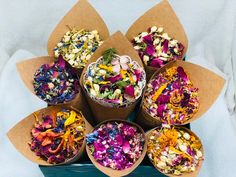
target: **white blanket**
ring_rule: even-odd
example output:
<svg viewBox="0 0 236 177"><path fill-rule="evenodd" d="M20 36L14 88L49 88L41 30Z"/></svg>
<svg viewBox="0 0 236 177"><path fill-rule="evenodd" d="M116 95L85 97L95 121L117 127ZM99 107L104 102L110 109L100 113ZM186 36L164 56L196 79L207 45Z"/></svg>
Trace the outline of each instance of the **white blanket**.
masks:
<svg viewBox="0 0 236 177"><path fill-rule="evenodd" d="M199 176L210 177L236 176L234 171L236 155L236 129L235 118L232 116L235 109L236 50L236 5L234 0L201 0L197 1L191 0L182 0L176 1L172 0L171 2L185 29L189 40L189 48L187 56L187 60L201 65L208 68L221 75L227 79L227 84L218 99L208 112L200 119L191 124L193 131L199 135L203 142L205 150L205 161ZM38 177L42 175L37 166L26 159L16 151L6 138L5 133L17 122L30 113L44 106L44 103L28 91L19 77L16 71L15 62L32 57L32 53L37 56L46 55L46 46L48 37L61 17L69 10L76 1L72 0L62 1L64 0L43 0L39 1L35 0L13 0L9 1L5 0L0 0L0 69L3 67L0 77L0 115L1 119L0 130L0 164L1 168L0 173L0 177L14 177L18 176L29 177ZM148 9L158 2L155 0L132 0L134 1L120 0L113 1L105 0L101 1L89 0L98 11L104 19L109 28L111 33L119 30L125 32L135 19L141 15ZM26 51L20 50L18 49L25 49Z"/></svg>

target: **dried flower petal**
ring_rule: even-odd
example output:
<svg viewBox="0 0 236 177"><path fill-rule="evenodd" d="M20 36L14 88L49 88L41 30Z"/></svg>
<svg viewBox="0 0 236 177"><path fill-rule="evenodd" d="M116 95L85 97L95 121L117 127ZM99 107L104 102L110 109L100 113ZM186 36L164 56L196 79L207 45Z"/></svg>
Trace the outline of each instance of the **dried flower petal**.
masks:
<svg viewBox="0 0 236 177"><path fill-rule="evenodd" d="M183 57L184 46L176 40L169 37L167 33L164 33L163 28L158 28L154 26L149 29L158 29L156 30L148 30L148 32L141 32L138 36L134 37L133 44L134 48L138 51L140 57L143 61L145 65L150 66L157 68L160 68L169 62L175 60L182 59Z"/></svg>
<svg viewBox="0 0 236 177"><path fill-rule="evenodd" d="M32 136L32 140L29 144L31 150L35 152L35 154L44 160L51 164L56 164L64 162L74 157L78 152L82 145L85 135L85 123L82 117L82 115L75 112L71 110L62 109L60 112L56 113L56 119L54 124L53 119L50 115L43 115L40 121L36 116L36 122L34 127L31 132ZM38 126L42 124L43 129L37 129L42 127Z"/></svg>
<svg viewBox="0 0 236 177"><path fill-rule="evenodd" d="M199 106L198 89L194 87L192 83L189 79L187 75L182 67L171 67L162 72L157 75L151 80L150 80L147 88L145 93L144 102L144 107L146 110L152 117L160 119L164 124L180 124L184 123L193 117L193 116L198 110Z"/></svg>
<svg viewBox="0 0 236 177"><path fill-rule="evenodd" d="M102 42L98 33L96 30L90 31L83 29L77 30L79 29L73 28L65 34L61 40L54 49L54 53L56 58L58 58L61 54L65 60L69 62L72 67L79 68L83 68L96 50L102 43Z"/></svg>
<svg viewBox="0 0 236 177"><path fill-rule="evenodd" d="M98 127L90 134L86 135L86 141L91 153L94 158L100 165L111 168L117 170L123 170L128 168L132 166L140 157L142 153L145 139L141 131L132 125L126 122L108 122L103 124Z"/></svg>
<svg viewBox="0 0 236 177"><path fill-rule="evenodd" d="M55 104L67 102L72 100L79 91L78 84L78 79L72 68L65 62L61 56L57 59L59 60L51 64L46 64L42 65L36 72L35 71L33 84L36 95L38 96L45 101L50 104Z"/></svg>
<svg viewBox="0 0 236 177"><path fill-rule="evenodd" d="M157 128L151 131L149 135L148 144L147 154L149 158L156 167L163 173L167 175L179 175L187 173L194 172L200 161L203 160L202 145L199 139L193 134L191 134L184 129L180 127L165 128L163 127L161 128ZM188 139L184 138L188 135Z"/></svg>
<svg viewBox="0 0 236 177"><path fill-rule="evenodd" d="M136 101L139 97L140 98L144 87L146 83L146 75L144 69L140 67L136 61L132 61L129 56L120 56L115 54L115 49L112 48L105 51L102 57L98 58L96 62L90 64L83 78L83 85L85 89L91 98L95 101L100 103L105 106L110 107L124 107L129 105Z"/></svg>

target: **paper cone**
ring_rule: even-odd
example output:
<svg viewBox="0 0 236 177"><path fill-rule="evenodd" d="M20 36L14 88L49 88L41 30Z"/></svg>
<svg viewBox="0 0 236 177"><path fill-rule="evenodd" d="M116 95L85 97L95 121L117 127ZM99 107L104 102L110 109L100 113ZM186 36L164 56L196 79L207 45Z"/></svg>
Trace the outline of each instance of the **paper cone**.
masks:
<svg viewBox="0 0 236 177"><path fill-rule="evenodd" d="M168 68L175 66L182 66L184 70L187 74L189 78L192 82L194 87L198 88L199 89L198 93L199 101L200 104L199 109L193 117L187 121L182 124L186 124L190 123L201 117L205 112L207 112L215 101L219 95L224 85L225 81L223 78L211 71L198 65L178 60L179 61L174 61L166 65L162 68L159 70L155 72L151 79L156 75L164 71ZM154 118L144 109L143 105L143 101L142 101L140 110L136 122L145 127L152 128L159 125L161 123L160 119ZM144 95L143 98L144 100Z"/></svg>
<svg viewBox="0 0 236 177"><path fill-rule="evenodd" d="M171 177L197 177L198 174L200 170L204 160L204 151L202 143L198 136L190 130L184 127L180 126L173 126L177 129L181 129L187 132L192 135L193 135L198 139L199 139L200 142L202 146L201 147L201 151L203 155L203 159L200 160L198 166L197 166L195 171L193 172L187 173L180 175L167 174L163 173L163 174L168 176ZM158 128L159 127L155 127L157 128L153 128L153 129L148 131L147 133L146 131L146 138L148 142L150 134L154 129ZM159 170L153 163L149 158L150 161L157 170L159 171ZM160 172L162 173L161 170ZM87 150L87 147L86 148Z"/></svg>
<svg viewBox="0 0 236 177"><path fill-rule="evenodd" d="M145 138L145 142L144 146L143 151L140 157L130 168L123 170L116 170L106 167L103 166L98 163L91 154L91 150L90 152L88 145L86 145L86 149L88 156L96 168L105 174L112 177L118 177L125 176L129 174L137 168L140 163L141 163L144 158L146 154L147 148L147 140L144 132L142 128L138 125L132 122L123 120L119 120L113 119L114 120L110 120L104 121L97 125L90 133L92 133L94 130L95 129L101 125L108 122L125 122L130 124L138 128L143 134Z"/></svg>
<svg viewBox="0 0 236 177"><path fill-rule="evenodd" d="M101 122L105 120L114 119L124 119L122 120L128 119L129 114L133 111L138 101L138 100L135 102L126 107L120 108L105 107L105 106L91 99L91 98L85 90L84 86L83 85L83 77L89 64L93 62L96 62L98 58L102 55L104 51L110 48L115 48L117 52L118 55L126 55L130 56L133 61L136 61L143 69L143 65L141 60L129 41L123 36L121 32L116 32L116 33L106 40L104 42L95 52L87 64L82 73L80 79L80 84L86 96L88 102L91 108L95 118L97 122Z"/></svg>
<svg viewBox="0 0 236 177"><path fill-rule="evenodd" d="M127 37L129 41L132 41L134 37L138 35L141 32L147 31L151 26L163 27L165 32L172 38L176 39L177 40L184 45L183 57L183 59L185 55L188 47L188 40L182 25L181 24L179 20L171 6L167 0L164 0L149 10L145 13L133 23L126 33L126 37ZM151 76L157 69L157 68L149 66L145 66L145 68L147 76L147 81Z"/></svg>
<svg viewBox="0 0 236 177"><path fill-rule="evenodd" d="M103 20L97 12L89 3L87 0L78 0L80 1L76 4L74 6L62 19L56 27L49 38L48 43L48 53L50 56L54 56L53 48L54 50L54 48L64 35L69 30L68 26L71 27L75 27L79 29L93 30L97 30L102 40L103 40L109 37L109 32L107 27Z"/></svg>
<svg viewBox="0 0 236 177"><path fill-rule="evenodd" d="M13 127L7 134L8 137L17 150L27 158L33 162L38 164L41 165L49 166L53 166L55 164L50 164L43 160L38 156L36 156L34 152L30 150L28 143L31 142L32 138L31 131L34 125L35 121L34 112L27 117L22 120ZM44 115L46 114L51 115L55 115L56 112L61 111L62 108L65 108L73 110L77 112L79 112L78 110L72 107L68 106L51 106L47 108L44 108L35 112L39 119ZM59 165L71 163L77 160L84 154L85 150L86 143L86 139L84 138L83 144L78 153L76 156L70 159L63 163L57 164L55 165ZM85 134L89 133L91 131L92 127L87 121L82 114L83 117L85 122Z"/></svg>
<svg viewBox="0 0 236 177"><path fill-rule="evenodd" d="M18 72L21 78L29 90L34 94L35 94L33 84L34 79L34 75L37 69L38 69L44 64L51 63L55 61L53 57L45 56L41 57L38 57L20 62L16 64ZM62 103L61 104L73 104L79 101L80 97L80 91L79 89L79 93L76 94L75 98L68 102ZM60 104L56 104L59 105L61 105ZM50 104L49 102L48 104Z"/></svg>

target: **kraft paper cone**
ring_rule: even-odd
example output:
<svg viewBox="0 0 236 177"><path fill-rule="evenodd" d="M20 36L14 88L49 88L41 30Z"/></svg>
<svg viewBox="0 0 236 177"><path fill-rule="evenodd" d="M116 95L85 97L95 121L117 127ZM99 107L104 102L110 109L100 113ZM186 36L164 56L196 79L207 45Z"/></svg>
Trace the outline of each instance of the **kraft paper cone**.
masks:
<svg viewBox="0 0 236 177"><path fill-rule="evenodd" d="M147 140L144 132L142 128L138 125L132 122L124 120L113 119L111 120L104 121L98 124L90 133L92 133L94 130L95 129L101 125L108 122L125 122L130 124L136 127L141 131L145 138L145 142L144 146L143 151L140 157L130 168L123 170L116 170L106 167L103 166L98 163L91 154L91 150L90 152L89 148L87 144L86 147L87 154L89 158L97 169L101 171L103 173L111 177L118 177L125 176L129 174L136 169L143 160L146 154L147 148Z"/></svg>
<svg viewBox="0 0 236 177"><path fill-rule="evenodd" d="M16 64L18 72L21 78L29 90L35 95L34 89L33 85L34 75L37 69L38 69L44 64L51 63L55 61L54 57L44 56L42 57L38 57L20 62ZM75 105L76 102L79 102L80 97L81 93L80 94L81 90L78 91L80 92L76 94L75 98L68 102L62 103L61 104L71 104ZM61 105L60 104L56 104L59 105ZM49 102L48 104L50 104Z"/></svg>
<svg viewBox="0 0 236 177"><path fill-rule="evenodd" d="M181 129L196 137L198 139L199 139L200 142L202 146L201 147L201 151L203 155L203 159L200 160L198 165L197 166L195 171L189 173L185 173L181 175L165 174L164 172L163 174L168 176L171 177L197 177L198 173L199 173L204 160L204 151L202 143L200 139L195 133L188 129L184 127L180 126L173 126L177 129ZM147 131L149 132L146 132L146 137L147 141L148 141L150 134L153 130L157 128L158 128L157 126L156 128L152 128L154 129ZM153 163L149 158L150 161L156 169L162 173Z"/></svg>
<svg viewBox="0 0 236 177"><path fill-rule="evenodd" d="M127 37L129 41L132 41L134 37L138 35L141 32L147 31L151 26L163 27L165 32L171 37L177 40L184 45L183 57L185 56L188 46L188 40L182 25L181 24L179 20L171 6L167 0L164 0L158 4L150 9L134 22L128 30L126 34L126 38ZM145 66L145 68L147 76L147 81L151 76L151 75L158 69L150 66Z"/></svg>
<svg viewBox="0 0 236 177"><path fill-rule="evenodd" d="M34 112L27 117L22 120L13 127L7 134L8 137L17 150L23 155L31 161L40 165L51 166L55 164L50 164L36 156L34 152L30 150L28 143L31 142L32 135L31 137L31 131L35 122ZM51 106L47 108L44 108L35 112L39 119L44 115L46 114L51 115L55 115L55 113L59 111L63 108L65 108L73 110L77 112L79 112L78 110L72 107L68 106ZM78 153L75 157L72 158L63 163L57 164L56 165L59 165L66 164L74 162L80 158L85 152L86 141L84 137L84 139L83 144ZM83 117L85 122L85 134L89 133L91 131L92 127L87 121L82 114Z"/></svg>
<svg viewBox="0 0 236 177"><path fill-rule="evenodd" d="M222 77L207 69L195 64L178 60L179 61L174 61L166 65L162 68L159 70L155 72L151 79L156 75L164 71L168 68L175 66L182 66L184 70L187 74L189 78L192 82L194 86L195 87L199 88L198 96L199 98L199 102L200 104L199 109L193 117L187 121L182 124L187 124L192 122L199 118L206 112L208 111L219 95L224 85L225 81ZM153 118L143 107L143 101L142 101L140 109L139 114L136 121L141 125L148 128L152 128L161 124L160 120L156 118ZM144 100L144 95L143 98Z"/></svg>
<svg viewBox="0 0 236 177"><path fill-rule="evenodd" d="M75 27L79 29L93 30L97 30L102 40L103 40L109 37L109 32L107 27L103 20L97 12L89 3L87 0L78 0L80 1L76 4L74 6L62 19L56 27L49 38L48 43L48 53L50 56L54 56L53 48L54 50L54 48L64 35L69 30L68 26L71 27Z"/></svg>
<svg viewBox="0 0 236 177"><path fill-rule="evenodd" d="M120 108L105 107L105 106L91 99L91 98L85 90L83 84L83 77L89 64L96 61L102 55L104 51L110 48L115 48L117 52L118 55L126 55L130 56L132 60L136 61L140 66L140 67L144 67L141 60L129 41L123 36L121 32L118 31L109 38L106 40L104 42L95 52L87 64L82 73L80 79L80 84L86 96L88 102L91 108L95 118L98 123L104 121L104 120L115 119L124 119L122 120L128 119L129 114L133 111L138 101L138 100L135 102L126 107Z"/></svg>

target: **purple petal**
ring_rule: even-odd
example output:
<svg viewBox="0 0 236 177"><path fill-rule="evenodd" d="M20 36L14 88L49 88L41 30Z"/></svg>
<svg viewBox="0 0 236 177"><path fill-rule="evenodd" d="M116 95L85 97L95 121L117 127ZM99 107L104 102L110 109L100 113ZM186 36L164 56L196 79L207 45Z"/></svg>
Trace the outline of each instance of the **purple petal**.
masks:
<svg viewBox="0 0 236 177"><path fill-rule="evenodd" d="M165 53L167 53L168 49L168 44L169 42L166 38L163 43L163 48L162 52Z"/></svg>
<svg viewBox="0 0 236 177"><path fill-rule="evenodd" d="M135 69L134 72L136 76L138 82L139 81L141 80L141 71L139 69Z"/></svg>
<svg viewBox="0 0 236 177"><path fill-rule="evenodd" d="M155 49L154 45L148 45L146 48L145 53L149 55L153 55L155 53Z"/></svg>
<svg viewBox="0 0 236 177"><path fill-rule="evenodd" d="M163 113L165 109L165 105L163 104L164 105L159 105L157 109L158 116L163 117Z"/></svg>
<svg viewBox="0 0 236 177"><path fill-rule="evenodd" d="M134 87L130 85L129 85L127 86L126 86L124 91L125 93L126 94L132 97L136 96L134 94Z"/></svg>
<svg viewBox="0 0 236 177"><path fill-rule="evenodd" d="M117 135L116 138L117 144L121 146L123 143L123 139L121 135Z"/></svg>
<svg viewBox="0 0 236 177"><path fill-rule="evenodd" d="M151 61L150 66L154 67L159 68L163 66L163 61L158 58L155 58Z"/></svg>
<svg viewBox="0 0 236 177"><path fill-rule="evenodd" d="M186 74L183 68L179 66L177 69L177 70L179 77L180 77L185 81L189 80L188 79Z"/></svg>
<svg viewBox="0 0 236 177"><path fill-rule="evenodd" d="M63 59L62 55L59 55L58 59L58 63L61 68L64 69L65 69L65 65L66 65L64 58Z"/></svg>
<svg viewBox="0 0 236 177"><path fill-rule="evenodd" d="M168 103L170 99L170 95L160 95L157 100L158 103L160 104L164 104Z"/></svg>
<svg viewBox="0 0 236 177"><path fill-rule="evenodd" d="M116 83L115 82L122 79L122 77L119 73L119 75L117 75L113 77L109 77L106 79L112 83Z"/></svg>
<svg viewBox="0 0 236 177"><path fill-rule="evenodd" d="M152 36L153 35L147 35L143 37L143 41L147 44L152 44L153 43Z"/></svg>

